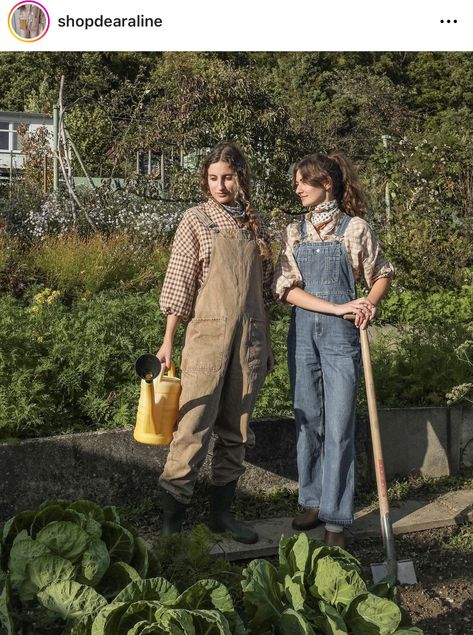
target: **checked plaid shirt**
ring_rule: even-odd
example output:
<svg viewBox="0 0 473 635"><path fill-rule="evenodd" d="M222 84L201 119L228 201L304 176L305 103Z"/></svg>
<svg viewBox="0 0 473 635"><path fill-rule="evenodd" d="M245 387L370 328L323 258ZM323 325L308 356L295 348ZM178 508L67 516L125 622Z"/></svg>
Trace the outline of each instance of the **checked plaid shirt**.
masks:
<svg viewBox="0 0 473 635"><path fill-rule="evenodd" d="M176 232L160 298L160 308L163 314L167 315L172 314L179 316L183 321L187 321L191 315L197 293L207 277L210 264L212 247L212 230L204 226L200 220L194 215L191 208L185 212ZM220 229L235 229L242 226L223 207L211 199L199 206L210 219L215 222ZM262 261L263 269L263 296L266 308L274 301L271 289L273 273L273 267L271 259ZM269 245L269 233L263 225L260 237Z"/></svg>

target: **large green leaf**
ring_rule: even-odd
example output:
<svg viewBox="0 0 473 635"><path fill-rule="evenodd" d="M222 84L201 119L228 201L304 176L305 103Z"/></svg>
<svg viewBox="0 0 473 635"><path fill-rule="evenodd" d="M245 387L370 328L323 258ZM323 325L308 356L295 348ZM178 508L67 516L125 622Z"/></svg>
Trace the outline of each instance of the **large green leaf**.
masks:
<svg viewBox="0 0 473 635"><path fill-rule="evenodd" d="M311 555L311 560L310 569L313 577L316 571L318 562L323 558L329 556L334 560L344 564L355 571L361 576L362 574L362 568L361 563L348 552L340 547L323 545L321 544L314 549Z"/></svg>
<svg viewBox="0 0 473 635"><path fill-rule="evenodd" d="M125 612L129 606L127 603L115 602L114 603L107 605L98 612L93 622L91 631L92 635L128 635L125 633L119 633L119 625L121 617Z"/></svg>
<svg viewBox="0 0 473 635"><path fill-rule="evenodd" d="M36 538L38 532L52 522L60 521L64 520L64 508L58 504L49 504L38 510L32 522L31 526L30 533L33 538Z"/></svg>
<svg viewBox="0 0 473 635"><path fill-rule="evenodd" d="M80 620L75 622L70 631L68 635L91 635L92 631L93 616L86 616Z"/></svg>
<svg viewBox="0 0 473 635"><path fill-rule="evenodd" d="M231 596L227 588L222 584L214 580L208 579L204 579L197 582L186 590L175 600L174 607L192 610L210 610L215 609L224 615L233 631L236 622L236 613Z"/></svg>
<svg viewBox="0 0 473 635"><path fill-rule="evenodd" d="M37 591L41 591L50 584L62 580L70 580L74 578L75 572L75 568L70 561L52 554L48 554L36 558L27 564L26 575L31 581Z"/></svg>
<svg viewBox="0 0 473 635"><path fill-rule="evenodd" d="M99 505L94 502L87 500L77 500L70 504L68 508L78 512L101 523L105 521L104 511Z"/></svg>
<svg viewBox="0 0 473 635"><path fill-rule="evenodd" d="M233 635L229 624L224 615L217 610L193 610L188 612L192 617L192 621L195 629L196 635Z"/></svg>
<svg viewBox="0 0 473 635"><path fill-rule="evenodd" d="M134 537L134 551L132 559L130 563L137 571L143 578L147 576L149 563L148 556L148 549L143 539L139 537Z"/></svg>
<svg viewBox="0 0 473 635"><path fill-rule="evenodd" d="M128 633L131 628L140 621L147 621L148 623L152 623L156 621L156 613L160 606L159 601L141 600L130 604L129 604L125 611L121 615L118 630L119 633Z"/></svg>
<svg viewBox="0 0 473 635"><path fill-rule="evenodd" d="M34 596L34 588L26 589L21 588L28 578L27 571L27 565L36 558L46 555L52 555L51 551L43 544L34 540L28 535L25 529L16 536L11 549L8 565L12 587L20 592L24 600L32 599Z"/></svg>
<svg viewBox="0 0 473 635"><path fill-rule="evenodd" d="M304 573L300 571L291 576L286 575L284 582L284 590L287 600L295 611L301 611L304 607L306 597L306 593L304 585Z"/></svg>
<svg viewBox="0 0 473 635"><path fill-rule="evenodd" d="M346 635L348 632L346 624L343 618L333 606L322 601L319 601L320 614L313 623L325 635Z"/></svg>
<svg viewBox="0 0 473 635"><path fill-rule="evenodd" d="M287 609L281 616L279 625L278 626L278 632L282 635L315 635L315 632L309 622L303 614L293 609Z"/></svg>
<svg viewBox="0 0 473 635"><path fill-rule="evenodd" d="M291 552L293 546L296 542L298 538L297 535L286 537L283 535L280 540L278 549L279 559L279 571L282 581L287 574L292 578L291 569L289 563L289 555Z"/></svg>
<svg viewBox="0 0 473 635"><path fill-rule="evenodd" d="M337 608L342 609L348 605L357 596L361 593L366 592L366 585L359 574L343 562L335 560L329 556L325 556L318 561L313 585L309 588L309 592L316 598L321 599Z"/></svg>
<svg viewBox="0 0 473 635"><path fill-rule="evenodd" d="M398 591L396 585L386 580L383 580L372 586L367 590L374 595L388 599L392 601L397 602L398 596Z"/></svg>
<svg viewBox="0 0 473 635"><path fill-rule="evenodd" d="M114 602L136 602L141 600L158 601L162 604L166 604L177 607L176 601L180 595L175 586L163 578L151 578L143 580L139 579L131 582L117 595Z"/></svg>
<svg viewBox="0 0 473 635"><path fill-rule="evenodd" d="M309 558L311 550L309 540L307 536L303 531L298 536L289 553L287 558L290 569L291 578L296 572L301 572L305 573L309 563Z"/></svg>
<svg viewBox="0 0 473 635"><path fill-rule="evenodd" d="M18 534L24 530L29 530L30 527L36 513L32 511L24 511L6 521L2 530L2 556L1 567L5 570L7 566L10 550L14 540Z"/></svg>
<svg viewBox="0 0 473 635"><path fill-rule="evenodd" d="M424 632L420 629L416 627L412 626L410 627L403 627L399 629L394 632L394 635L424 635Z"/></svg>
<svg viewBox="0 0 473 635"><path fill-rule="evenodd" d="M196 633L192 617L188 611L184 609L178 609L163 607L157 611L156 618L156 623L166 631L164 632L174 635L195 635ZM149 631L144 631L143 635L148 632Z"/></svg>
<svg viewBox="0 0 473 635"><path fill-rule="evenodd" d="M51 523L42 529L37 535L37 540L48 547L54 553L73 562L77 562L87 548L91 540L90 536L80 526L68 521L60 521Z"/></svg>
<svg viewBox="0 0 473 635"><path fill-rule="evenodd" d="M6 635L14 635L15 632L13 619L11 609L11 596L10 581L7 576L0 598L0 631Z"/></svg>
<svg viewBox="0 0 473 635"><path fill-rule="evenodd" d="M95 587L103 577L110 565L110 557L105 543L102 540L96 539L91 541L89 545L83 554L80 563L79 577L78 581Z"/></svg>
<svg viewBox="0 0 473 635"><path fill-rule="evenodd" d="M107 546L110 556L112 562L124 562L129 564L132 559L134 551L134 540L132 535L128 530L116 523L109 521L105 521L102 525L102 539Z"/></svg>
<svg viewBox="0 0 473 635"><path fill-rule="evenodd" d="M100 581L97 587L97 590L108 599L112 599L132 582L135 581L141 580L140 576L133 567L123 562L117 562L110 565L110 566Z"/></svg>
<svg viewBox="0 0 473 635"><path fill-rule="evenodd" d="M279 623L280 616L284 610L282 588L279 584L277 572L271 563L257 559L250 562L248 566L243 571L243 579L241 583L243 591L244 604L249 620L248 624L252 632L261 633Z"/></svg>
<svg viewBox="0 0 473 635"><path fill-rule="evenodd" d="M89 586L80 584L72 580L67 580L53 583L47 587L37 595L39 601L45 608L59 615L64 619L79 620L88 615L92 615L107 605L106 599Z"/></svg>
<svg viewBox="0 0 473 635"><path fill-rule="evenodd" d="M146 621L141 621L136 624L129 630L127 635L146 635L144 634L153 635L169 635L170 631L166 629L165 630L157 624L150 624ZM179 635L184 631L180 630Z"/></svg>
<svg viewBox="0 0 473 635"><path fill-rule="evenodd" d="M69 505L70 501L63 499L49 499L40 504L38 508L37 507L37 511L39 511L52 505L61 507L61 508L65 510Z"/></svg>
<svg viewBox="0 0 473 635"><path fill-rule="evenodd" d="M398 606L393 602L367 592L358 596L352 601L345 614L345 620L353 635L392 635L400 625L401 619L401 613Z"/></svg>

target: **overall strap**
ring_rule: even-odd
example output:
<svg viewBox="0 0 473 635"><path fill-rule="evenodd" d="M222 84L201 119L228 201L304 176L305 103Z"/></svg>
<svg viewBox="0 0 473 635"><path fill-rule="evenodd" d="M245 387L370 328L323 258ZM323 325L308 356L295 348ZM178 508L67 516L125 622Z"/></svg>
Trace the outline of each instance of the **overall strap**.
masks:
<svg viewBox="0 0 473 635"><path fill-rule="evenodd" d="M305 241L308 235L307 228L307 223L305 219L300 222L300 228L301 236L300 238L301 242Z"/></svg>
<svg viewBox="0 0 473 635"><path fill-rule="evenodd" d="M207 214L202 210L197 207L192 210L193 215L197 217L202 223L205 227L213 231L219 232L218 224L211 220Z"/></svg>
<svg viewBox="0 0 473 635"><path fill-rule="evenodd" d="M336 237L343 238L344 235L349 223L350 223L352 217L344 213L343 214L340 223L335 233Z"/></svg>

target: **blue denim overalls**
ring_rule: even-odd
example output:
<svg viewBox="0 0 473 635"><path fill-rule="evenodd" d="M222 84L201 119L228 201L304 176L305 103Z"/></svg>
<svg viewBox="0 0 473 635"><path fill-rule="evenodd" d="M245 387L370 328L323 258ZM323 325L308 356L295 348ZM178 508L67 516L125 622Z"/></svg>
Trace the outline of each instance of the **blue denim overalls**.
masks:
<svg viewBox="0 0 473 635"><path fill-rule="evenodd" d="M299 503L305 508L319 508L320 521L342 525L350 525L353 519L355 436L355 409L360 367L359 333L353 322L336 316L314 312L294 307L288 335L289 369L296 424L297 442L297 459L299 478ZM302 277L304 290L320 298L339 304L355 299L355 283L352 269L343 241L344 234L351 217L344 214L332 242L308 242L306 220L301 222L301 240L295 249L294 255Z"/></svg>

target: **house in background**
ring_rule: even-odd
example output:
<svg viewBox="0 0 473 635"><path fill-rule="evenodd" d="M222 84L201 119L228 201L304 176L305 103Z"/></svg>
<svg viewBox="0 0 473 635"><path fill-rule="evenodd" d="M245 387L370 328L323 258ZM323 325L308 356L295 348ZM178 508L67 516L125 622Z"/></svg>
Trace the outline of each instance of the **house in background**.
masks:
<svg viewBox="0 0 473 635"><path fill-rule="evenodd" d="M12 176L22 169L24 158L21 151L21 140L18 134L18 130L19 126L26 125L31 133L42 126L46 127L51 134L52 140L53 126L53 118L40 113L18 112L0 111L0 179L5 180L10 180Z"/></svg>

